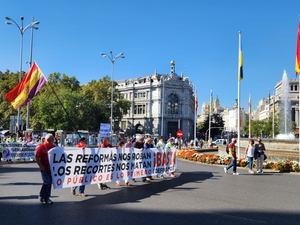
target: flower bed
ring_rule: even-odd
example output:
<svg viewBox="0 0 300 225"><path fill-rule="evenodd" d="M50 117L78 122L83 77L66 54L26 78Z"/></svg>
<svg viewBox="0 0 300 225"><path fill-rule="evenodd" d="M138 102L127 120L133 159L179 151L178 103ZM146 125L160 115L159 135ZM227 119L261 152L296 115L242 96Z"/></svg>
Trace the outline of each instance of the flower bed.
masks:
<svg viewBox="0 0 300 225"><path fill-rule="evenodd" d="M186 150L178 150L177 155L178 158L184 159L192 161L210 164L221 165L227 165L231 163L231 158L227 156L229 155L223 156L221 156L217 154L214 154L200 153L194 150L184 149ZM294 161L276 161L276 162L268 160L265 160L263 164L263 169L269 169L279 171L294 172L298 172L300 171L300 167L298 162ZM242 158L237 160L237 166L240 167L248 167L249 162L247 158ZM253 163L253 168L257 167L256 166L256 160L254 160Z"/></svg>

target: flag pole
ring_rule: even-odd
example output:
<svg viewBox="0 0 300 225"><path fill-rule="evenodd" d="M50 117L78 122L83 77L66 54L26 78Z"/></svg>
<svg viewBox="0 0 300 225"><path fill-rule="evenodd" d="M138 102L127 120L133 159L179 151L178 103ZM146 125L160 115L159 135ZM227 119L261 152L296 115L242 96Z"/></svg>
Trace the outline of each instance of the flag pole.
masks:
<svg viewBox="0 0 300 225"><path fill-rule="evenodd" d="M196 88L196 86L194 86L195 100L195 108L194 113L195 111L194 120L194 145L196 148L196 134L197 118L197 106L198 102L197 104L198 98Z"/></svg>
<svg viewBox="0 0 300 225"><path fill-rule="evenodd" d="M299 115L298 124L298 133L299 147L298 146L299 150L299 159L298 166L300 163L300 124L299 126L300 120L300 96L299 98L300 94L300 90L297 92L299 93L298 96L299 101L298 106L298 115L299 113L298 117ZM299 86L300 88L300 76L298 76L299 84L298 88ZM298 40L299 42L299 39Z"/></svg>
<svg viewBox="0 0 300 225"><path fill-rule="evenodd" d="M300 71L300 16L299 14L298 25L297 43L296 46L296 59L295 66L296 76L298 76L299 81L299 87L300 85L300 77L297 75L299 75ZM299 159L298 166L300 163L300 123L300 97L299 98L299 103L298 112L299 116L298 123L298 130L299 148L298 146L299 154ZM299 88L298 91L299 89L298 94L299 92L298 96L300 96L300 92Z"/></svg>
<svg viewBox="0 0 300 225"><path fill-rule="evenodd" d="M273 135L272 133L273 138L275 138L275 95L274 93L273 100L273 111L272 126L272 131Z"/></svg>
<svg viewBox="0 0 300 225"><path fill-rule="evenodd" d="M238 157L240 160L240 82L243 78L243 67L242 69L243 63L242 56L241 39L241 31L238 32L239 36L239 49L238 53L239 57L238 68L238 138L237 136L238 142Z"/></svg>
<svg viewBox="0 0 300 225"><path fill-rule="evenodd" d="M210 91L210 102L209 106L210 104L209 111L209 129L208 140L207 140L209 144L211 133L211 120L212 106L212 88Z"/></svg>
<svg viewBox="0 0 300 225"><path fill-rule="evenodd" d="M248 136L250 140L251 136L251 93L249 93L249 101L248 105L249 109L248 108L249 112L248 110L249 122L249 132Z"/></svg>

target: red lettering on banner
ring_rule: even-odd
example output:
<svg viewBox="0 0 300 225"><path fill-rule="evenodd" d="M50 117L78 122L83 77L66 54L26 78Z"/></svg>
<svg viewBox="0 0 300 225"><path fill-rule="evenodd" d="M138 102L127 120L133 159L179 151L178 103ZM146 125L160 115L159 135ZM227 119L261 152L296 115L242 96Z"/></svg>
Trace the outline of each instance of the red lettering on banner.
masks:
<svg viewBox="0 0 300 225"><path fill-rule="evenodd" d="M174 165L176 161L176 153L174 152L167 152L160 153L162 152L157 152L155 153L154 154L154 167L167 166L174 164L172 165Z"/></svg>
<svg viewBox="0 0 300 225"><path fill-rule="evenodd" d="M117 172L116 176L117 180L119 178L123 178L124 177L124 173L122 171L119 175Z"/></svg>
<svg viewBox="0 0 300 225"><path fill-rule="evenodd" d="M57 186L60 186L62 184L62 180L59 178L56 182Z"/></svg>
<svg viewBox="0 0 300 225"><path fill-rule="evenodd" d="M72 180L73 179L69 178L67 180L67 184L69 184Z"/></svg>
<svg viewBox="0 0 300 225"><path fill-rule="evenodd" d="M155 155L155 164L153 165L157 166L161 166L161 160L162 154L159 152L158 151Z"/></svg>
<svg viewBox="0 0 300 225"><path fill-rule="evenodd" d="M176 153L174 151L172 155L172 160L174 166L176 163Z"/></svg>
<svg viewBox="0 0 300 225"><path fill-rule="evenodd" d="M107 174L106 179L107 180L112 180L113 178L113 174Z"/></svg>
<svg viewBox="0 0 300 225"><path fill-rule="evenodd" d="M101 176L103 175L99 175L98 177L98 181L101 181L103 177Z"/></svg>

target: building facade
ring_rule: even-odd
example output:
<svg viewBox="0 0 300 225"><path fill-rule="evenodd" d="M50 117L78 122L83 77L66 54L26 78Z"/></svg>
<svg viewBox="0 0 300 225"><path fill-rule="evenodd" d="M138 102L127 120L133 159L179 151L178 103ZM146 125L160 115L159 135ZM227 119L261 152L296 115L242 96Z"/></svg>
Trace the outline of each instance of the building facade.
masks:
<svg viewBox="0 0 300 225"><path fill-rule="evenodd" d="M179 129L183 131L186 138L194 138L195 104L195 99L193 87L189 78L182 76L178 76L175 72L175 62L171 61L171 71L170 75L166 74L158 74L156 71L154 74L142 77L117 81L118 85L117 88L126 100L131 101L131 108L124 116L119 126L127 136L131 136L135 134L142 134L155 136L174 137Z"/></svg>

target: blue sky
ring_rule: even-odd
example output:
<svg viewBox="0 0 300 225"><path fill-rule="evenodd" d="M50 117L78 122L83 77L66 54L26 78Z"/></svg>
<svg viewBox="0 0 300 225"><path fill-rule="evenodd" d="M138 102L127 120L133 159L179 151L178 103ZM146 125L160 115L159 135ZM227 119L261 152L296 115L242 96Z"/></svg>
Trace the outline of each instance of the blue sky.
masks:
<svg viewBox="0 0 300 225"><path fill-rule="evenodd" d="M257 108L259 99L268 97L269 90L273 95L276 83L280 81L285 69L290 79L296 79L295 72L295 58L297 33L300 10L300 0L285 1L281 0L184 0L179 1L155 0L150 1L134 0L127 1L121 0L78 0L68 1L54 0L50 1L32 0L2 0L0 10L0 52L1 57L0 71L4 72L8 69L13 72L19 71L20 63L20 33L16 27L6 25L4 17L8 16L20 24L20 16L24 17L24 26L30 23L33 16L39 23L39 30L34 31L33 60L37 62L46 77L50 74L56 72L70 76L75 76L81 84L85 84L92 80L97 80L106 75L111 75L111 62L100 55L101 52L108 53L111 49L115 55L123 51L125 58L116 60L114 78L119 79L137 78L143 76L153 74L156 69L158 73L166 74L170 72L170 63L173 59L176 63L175 69L177 74L187 76L197 88L200 108L203 102L208 102L212 87L214 100L218 96L223 107L232 107L237 99L238 45L238 31L242 31L242 43L244 67L244 78L241 82L241 106L247 110L248 95L251 94L253 108ZM23 52L23 70L28 71L30 36L30 29L24 33Z"/></svg>

